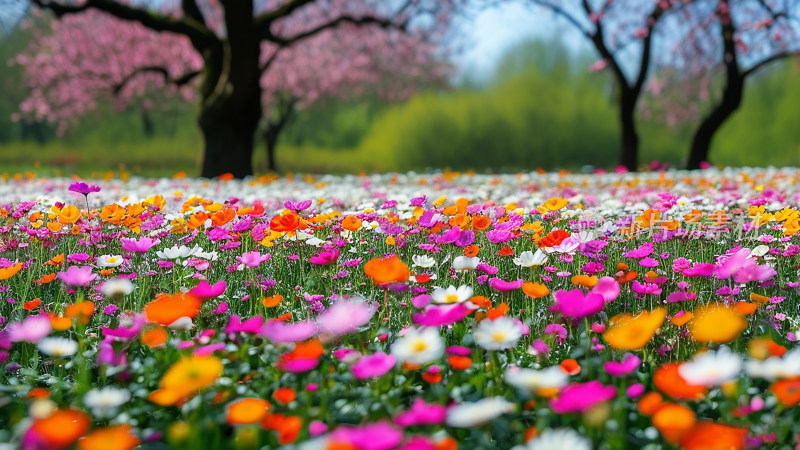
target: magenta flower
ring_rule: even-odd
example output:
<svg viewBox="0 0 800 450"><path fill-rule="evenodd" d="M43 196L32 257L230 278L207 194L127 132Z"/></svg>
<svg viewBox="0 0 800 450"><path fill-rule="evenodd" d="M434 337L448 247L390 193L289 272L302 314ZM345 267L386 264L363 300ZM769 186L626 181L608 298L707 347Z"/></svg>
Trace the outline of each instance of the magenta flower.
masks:
<svg viewBox="0 0 800 450"><path fill-rule="evenodd" d="M302 211L312 206L312 200L306 200L301 202L285 201L283 205L286 208L297 212Z"/></svg>
<svg viewBox="0 0 800 450"><path fill-rule="evenodd" d="M613 277L605 276L599 279L596 285L592 288L591 293L593 293L601 295L606 303L613 301L620 295L620 285Z"/></svg>
<svg viewBox="0 0 800 450"><path fill-rule="evenodd" d="M646 294L657 295L661 294L662 290L657 284L653 283L641 283L637 281L639 280L634 280L631 286L632 290L636 293L644 295Z"/></svg>
<svg viewBox="0 0 800 450"><path fill-rule="evenodd" d="M579 289L574 289L570 291L558 290L555 294L556 303L549 308L551 312L561 313L565 317L572 318L578 320L595 314L601 311L605 305L605 300L603 296L599 294L590 292L584 295L583 291Z"/></svg>
<svg viewBox="0 0 800 450"><path fill-rule="evenodd" d="M134 314L128 316L130 320L124 319L124 317L120 317L121 327L115 328L101 327L102 333L106 338L113 338L114 340L125 341L130 341L138 336L146 322L146 316L143 314ZM125 321L131 322L126 327L121 323Z"/></svg>
<svg viewBox="0 0 800 450"><path fill-rule="evenodd" d="M499 278L494 277L489 280L489 285L491 288L501 292L506 292L514 290L521 288L524 282L521 278L514 281L505 281Z"/></svg>
<svg viewBox="0 0 800 450"><path fill-rule="evenodd" d="M345 425L339 427L329 435L329 440L333 442L350 444L356 448L368 450L389 450L397 447L403 439L403 432L385 422L380 422L376 423L370 423L357 427Z"/></svg>
<svg viewBox="0 0 800 450"><path fill-rule="evenodd" d="M470 308L463 303L458 303L450 305L429 306L421 313L416 313L412 316L414 323L418 325L435 327L449 325L461 321L474 310Z"/></svg>
<svg viewBox="0 0 800 450"><path fill-rule="evenodd" d="M225 329L225 334L234 334L240 332L250 334L256 334L260 333L265 319L259 315L248 319L243 322L238 315L232 315Z"/></svg>
<svg viewBox="0 0 800 450"><path fill-rule="evenodd" d="M271 320L262 327L259 333L262 337L266 337L275 343L284 343L304 341L316 335L317 331L317 327L315 323L309 320L289 324L276 320Z"/></svg>
<svg viewBox="0 0 800 450"><path fill-rule="evenodd" d="M613 361L604 362L604 369L609 375L617 377L624 376L634 371L641 362L639 357L631 353L626 353L621 362Z"/></svg>
<svg viewBox="0 0 800 450"><path fill-rule="evenodd" d="M586 383L569 385L562 389L558 397L550 402L550 405L555 412L559 414L574 412L582 412L601 402L609 400L615 397L617 389L613 386L605 386L599 381L595 380Z"/></svg>
<svg viewBox="0 0 800 450"><path fill-rule="evenodd" d="M350 301L342 299L337 301L318 316L317 321L317 326L320 332L338 336L357 332L359 328L367 324L373 316L375 309L372 305L362 301Z"/></svg>
<svg viewBox="0 0 800 450"><path fill-rule="evenodd" d="M208 356L212 354L217 351L223 351L225 348L225 343L219 342L198 347L194 350L193 354L197 356Z"/></svg>
<svg viewBox="0 0 800 450"><path fill-rule="evenodd" d="M332 264L336 262L340 254L339 250L335 249L330 250L324 250L320 251L317 255L310 257L309 260L312 264L319 265L328 265Z"/></svg>
<svg viewBox="0 0 800 450"><path fill-rule="evenodd" d="M60 272L56 275L65 284L72 287L84 287L88 285L97 278L97 274L92 273L92 268L89 266L71 266L64 272Z"/></svg>
<svg viewBox="0 0 800 450"><path fill-rule="evenodd" d="M244 253L240 256L235 257L237 260L244 265L250 268L254 268L259 266L263 262L268 261L272 258L270 254L261 255L257 249L253 251Z"/></svg>
<svg viewBox="0 0 800 450"><path fill-rule="evenodd" d="M719 279L727 279L733 277L734 283L745 283L753 281L766 281L772 279L777 273L773 268L768 265L758 265L750 255L751 253L750 249L743 248L729 255L715 267L714 276Z"/></svg>
<svg viewBox="0 0 800 450"><path fill-rule="evenodd" d="M123 251L137 253L145 253L157 245L161 242L159 239L155 239L143 236L138 239L138 240L126 238L120 238L121 247Z"/></svg>
<svg viewBox="0 0 800 450"><path fill-rule="evenodd" d="M359 379L364 379L374 377L380 377L384 375L396 365L396 357L393 355L388 355L383 352L378 352L371 355L366 355L362 357L353 365L351 369L355 377Z"/></svg>
<svg viewBox="0 0 800 450"><path fill-rule="evenodd" d="M226 282L222 280L212 285L206 280L201 280L198 285L191 289L189 293L205 301L206 300L217 297L223 294L227 286Z"/></svg>
<svg viewBox="0 0 800 450"><path fill-rule="evenodd" d="M624 253L622 257L635 258L643 258L648 256L653 253L654 249L654 244L651 242L646 242L641 245L637 248Z"/></svg>
<svg viewBox="0 0 800 450"><path fill-rule="evenodd" d="M436 425L441 423L445 420L447 413L446 407L436 404L427 404L422 398L417 398L412 404L410 409L402 413L395 418L395 423L400 426L405 427L419 425Z"/></svg>
<svg viewBox="0 0 800 450"><path fill-rule="evenodd" d="M12 342L20 342L37 343L48 335L52 329L48 316L36 315L26 317L22 322L17 322L9 324L4 331L7 332L8 339Z"/></svg>
<svg viewBox="0 0 800 450"><path fill-rule="evenodd" d="M711 263L700 263L692 265L690 268L683 270L682 275L690 277L710 277L714 274L715 270L715 265Z"/></svg>
<svg viewBox="0 0 800 450"><path fill-rule="evenodd" d="M567 328L560 324L549 324L545 327L544 334L555 334L559 343L563 343L566 339L567 335Z"/></svg>
<svg viewBox="0 0 800 450"><path fill-rule="evenodd" d="M97 185L89 185L83 182L76 182L71 183L67 190L74 192L87 196L90 193L99 192L101 189L101 187Z"/></svg>

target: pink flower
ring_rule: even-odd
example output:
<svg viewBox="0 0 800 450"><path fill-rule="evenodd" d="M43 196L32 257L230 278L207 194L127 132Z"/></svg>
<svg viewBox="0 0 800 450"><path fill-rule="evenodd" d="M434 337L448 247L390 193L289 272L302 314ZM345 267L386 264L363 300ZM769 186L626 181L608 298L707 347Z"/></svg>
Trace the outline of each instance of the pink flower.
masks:
<svg viewBox="0 0 800 450"><path fill-rule="evenodd" d="M329 435L329 441L334 442L347 443L357 448L367 450L387 450L395 448L400 444L403 439L403 432L385 422L379 422L377 423L370 423L357 427L345 425L339 427Z"/></svg>
<svg viewBox="0 0 800 450"><path fill-rule="evenodd" d="M320 332L338 336L357 332L359 328L367 324L375 312L375 308L371 305L363 301L358 301L338 300L330 307L321 313L317 319L317 325Z"/></svg>
<svg viewBox="0 0 800 450"><path fill-rule="evenodd" d="M430 306L425 309L423 313L415 313L412 318L415 324L425 326L440 326L449 325L461 321L474 310L470 308L463 303L456 303L458 304L435 306Z"/></svg>
<svg viewBox="0 0 800 450"><path fill-rule="evenodd" d="M269 339L275 343L283 343L304 341L314 336L317 332L317 325L312 321L303 321L289 324L276 320L271 320L262 327L259 334Z"/></svg>
<svg viewBox="0 0 800 450"><path fill-rule="evenodd" d="M261 330L265 319L260 315L247 319L243 323L238 315L232 315L229 320L229 322L225 329L225 334L232 334L241 332L249 334L258 334Z"/></svg>
<svg viewBox="0 0 800 450"><path fill-rule="evenodd" d="M325 250L321 251L316 255L309 258L309 260L312 264L319 265L329 265L335 263L338 258L340 254L339 250L334 249L329 251Z"/></svg>
<svg viewBox="0 0 800 450"><path fill-rule="evenodd" d="M625 394L632 398L638 397L644 393L644 386L640 383L636 383L630 386L627 389Z"/></svg>
<svg viewBox="0 0 800 450"><path fill-rule="evenodd" d="M758 265L750 255L751 253L750 249L743 248L728 256L717 265L714 272L714 276L719 279L727 279L733 277L734 283L745 283L753 281L766 281L772 279L777 273L773 268L768 265Z"/></svg>
<svg viewBox="0 0 800 450"><path fill-rule="evenodd" d="M657 284L653 283L641 283L637 281L639 280L634 280L631 286L632 290L636 293L644 295L644 294L661 295L662 290Z"/></svg>
<svg viewBox="0 0 800 450"><path fill-rule="evenodd" d="M396 365L396 357L393 355L388 355L383 352L378 352L371 355L366 355L362 357L352 366L351 370L356 378L361 379L383 376Z"/></svg>
<svg viewBox="0 0 800 450"><path fill-rule="evenodd" d="M560 313L566 317L578 320L595 314L601 311L605 305L605 300L603 296L599 294L590 292L585 295L581 289L574 289L570 291L559 290L555 293L556 303L550 307L550 311Z"/></svg>
<svg viewBox="0 0 800 450"><path fill-rule="evenodd" d="M143 314L133 314L131 318L133 322L128 326L123 326L113 329L105 327L101 328L104 336L112 338L116 340L125 341L129 341L138 336L146 322L146 316Z"/></svg>
<svg viewBox="0 0 800 450"><path fill-rule="evenodd" d="M263 262L268 261L272 258L270 254L261 255L257 249L253 251L244 253L240 256L235 257L237 260L244 265L250 268L254 268L259 266Z"/></svg>
<svg viewBox="0 0 800 450"><path fill-rule="evenodd" d="M227 286L226 282L222 280L211 286L207 280L201 280L198 285L191 289L189 293L204 300L205 300L217 297L223 294Z"/></svg>
<svg viewBox="0 0 800 450"><path fill-rule="evenodd" d="M155 246L162 242L158 239L153 239L145 236L141 236L138 241L134 239L124 238L120 238L121 247L123 251L129 252L140 253L145 253Z"/></svg>
<svg viewBox="0 0 800 450"><path fill-rule="evenodd" d="M684 276L693 277L709 277L713 275L715 271L715 265L711 263L698 263L687 269L684 269L682 273Z"/></svg>
<svg viewBox="0 0 800 450"><path fill-rule="evenodd" d="M21 322L10 323L5 330L8 334L8 337L11 342L18 342L22 341L32 343L37 343L48 335L52 329L50 322L47 316L37 315L27 317Z"/></svg>
<svg viewBox="0 0 800 450"><path fill-rule="evenodd" d="M447 412L445 406L434 404L427 404L422 398L418 398L411 404L411 409L402 413L395 418L395 423L403 427L419 425L434 425L442 423L445 420Z"/></svg>
<svg viewBox="0 0 800 450"><path fill-rule="evenodd" d="M550 402L551 407L556 413L560 414L572 412L581 412L586 410L598 403L612 399L616 394L616 388L613 386L605 386L599 381L595 380L586 383L569 385L562 390L558 397Z"/></svg>
<svg viewBox="0 0 800 450"><path fill-rule="evenodd" d="M555 334L559 343L563 343L566 339L567 333L567 329L563 325L557 324L549 324L545 327L544 334Z"/></svg>
<svg viewBox="0 0 800 450"><path fill-rule="evenodd" d="M592 288L591 293L597 294L601 295L606 303L613 301L620 295L620 285L613 277L605 276L599 279L596 285Z"/></svg>
<svg viewBox="0 0 800 450"><path fill-rule="evenodd" d="M101 187L97 185L87 185L87 183L76 181L69 185L68 190L74 192L87 196L90 193L100 192Z"/></svg>
<svg viewBox="0 0 800 450"><path fill-rule="evenodd" d="M605 362L603 367L606 372L612 376L624 376L634 371L641 362L640 358L631 353L626 353L623 358L622 362L612 361Z"/></svg>
<svg viewBox="0 0 800 450"><path fill-rule="evenodd" d="M524 282L521 278L514 281L505 281L499 278L494 277L489 280L489 286L493 289L498 291L505 292L515 290L521 288Z"/></svg>
<svg viewBox="0 0 800 450"><path fill-rule="evenodd" d="M220 342L216 343L198 347L193 351L194 355L199 356L208 356L212 354L217 351L223 351L225 348L225 344Z"/></svg>
<svg viewBox="0 0 800 450"><path fill-rule="evenodd" d="M641 245L637 248L629 251L623 254L623 257L634 258L643 258L653 253L654 249L654 244L651 242L646 242Z"/></svg>
<svg viewBox="0 0 800 450"><path fill-rule="evenodd" d="M64 272L59 272L57 276L65 284L72 287L84 287L88 285L97 278L97 274L92 273L92 268L89 266L71 266Z"/></svg>

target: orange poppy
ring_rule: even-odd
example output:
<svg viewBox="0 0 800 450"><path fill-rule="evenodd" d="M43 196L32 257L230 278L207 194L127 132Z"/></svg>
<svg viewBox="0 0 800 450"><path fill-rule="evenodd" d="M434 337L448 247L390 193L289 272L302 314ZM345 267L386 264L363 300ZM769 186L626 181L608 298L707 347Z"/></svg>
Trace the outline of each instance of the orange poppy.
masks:
<svg viewBox="0 0 800 450"><path fill-rule="evenodd" d="M677 400L697 400L701 398L705 395L707 388L701 385L691 385L680 375L679 371L680 363L666 363L659 367L656 371L653 378L654 385L662 392Z"/></svg>
<svg viewBox="0 0 800 450"><path fill-rule="evenodd" d="M642 414L649 416L654 414L660 407L664 405L663 399L662 395L656 392L650 392L641 398L637 403L637 407Z"/></svg>
<svg viewBox="0 0 800 450"><path fill-rule="evenodd" d="M743 301L739 301L735 306L736 311L743 315L751 315L757 311L759 304Z"/></svg>
<svg viewBox="0 0 800 450"><path fill-rule="evenodd" d="M558 245L571 235L568 231L557 229L550 232L539 241L539 245L543 247L553 247Z"/></svg>
<svg viewBox="0 0 800 450"><path fill-rule="evenodd" d="M130 425L117 425L99 429L94 431L78 442L78 448L81 450L130 450L139 445L139 439L131 433Z"/></svg>
<svg viewBox="0 0 800 450"><path fill-rule="evenodd" d="M213 224L217 226L222 226L228 223L236 217L236 211L232 208L225 208L211 215L211 219Z"/></svg>
<svg viewBox="0 0 800 450"><path fill-rule="evenodd" d="M71 319L53 315L55 314L47 314L50 321L51 327L55 330L59 331L63 331L68 329L72 327L73 323Z"/></svg>
<svg viewBox="0 0 800 450"><path fill-rule="evenodd" d="M642 348L652 339L656 332L661 326L666 316L666 308L660 307L651 312L646 310L635 317L627 313L616 315L609 320L610 327L603 334L603 338L610 347L619 350L638 350Z"/></svg>
<svg viewBox="0 0 800 450"><path fill-rule="evenodd" d="M683 216L684 221L688 223L692 223L697 222L701 220L703 216L703 212L698 209L694 209L689 213Z"/></svg>
<svg viewBox="0 0 800 450"><path fill-rule="evenodd" d="M545 210L540 212L551 211L557 211L563 208L568 205L568 200L564 198L560 197L554 197L547 200L543 203L542 208Z"/></svg>
<svg viewBox="0 0 800 450"><path fill-rule="evenodd" d="M80 210L76 206L72 205L66 205L58 214L58 222L62 224L71 224L76 222L80 219L81 215Z"/></svg>
<svg viewBox="0 0 800 450"><path fill-rule="evenodd" d="M469 299L469 301L480 308L488 309L491 305L491 301L489 298L482 296L474 296Z"/></svg>
<svg viewBox="0 0 800 450"><path fill-rule="evenodd" d="M126 210L118 204L114 203L114 204L107 205L102 208L99 214L100 218L104 221L112 224L117 225L121 224L124 219L126 214Z"/></svg>
<svg viewBox="0 0 800 450"><path fill-rule="evenodd" d="M489 308L486 314L486 317L491 320L493 320L505 315L509 312L509 305L502 301L497 307L493 308Z"/></svg>
<svg viewBox="0 0 800 450"><path fill-rule="evenodd" d="M345 229L351 231L357 231L361 229L362 225L362 221L357 217L353 215L348 215L343 218L341 222L341 226Z"/></svg>
<svg viewBox="0 0 800 450"><path fill-rule="evenodd" d="M269 412L271 406L269 401L263 399L251 398L245 398L236 401L228 406L227 411L227 422L232 425L242 425L260 423Z"/></svg>
<svg viewBox="0 0 800 450"><path fill-rule="evenodd" d="M295 400L296 396L296 392L292 388L288 387L283 387L276 390L273 394L273 398L278 401L284 404L288 404Z"/></svg>
<svg viewBox="0 0 800 450"><path fill-rule="evenodd" d="M636 218L636 223L639 227L644 228L649 228L660 222L661 216L661 211L653 209L648 209L643 212L640 216Z"/></svg>
<svg viewBox="0 0 800 450"><path fill-rule="evenodd" d="M0 269L0 280L4 280L9 279L18 273L22 268L24 264L17 262L9 267L7 267Z"/></svg>
<svg viewBox="0 0 800 450"><path fill-rule="evenodd" d="M79 323L83 324L87 324L95 311L95 306L93 302L89 301L84 301L66 306L64 314L64 317L74 319Z"/></svg>
<svg viewBox="0 0 800 450"><path fill-rule="evenodd" d="M408 280L410 276L409 268L395 255L388 258L374 258L367 262L364 267L364 271L367 276L371 278L376 285L383 285L395 282L404 282Z"/></svg>
<svg viewBox="0 0 800 450"><path fill-rule="evenodd" d="M472 366L472 360L469 356L451 355L448 358L448 362L454 370L466 370Z"/></svg>
<svg viewBox="0 0 800 450"><path fill-rule="evenodd" d="M151 348L159 347L166 343L168 336L167 330L162 327L156 327L148 330L143 333L141 340L143 344Z"/></svg>
<svg viewBox="0 0 800 450"><path fill-rule="evenodd" d="M49 273L51 274L46 274L34 281L34 283L39 284L47 284L53 281L56 277L56 273Z"/></svg>
<svg viewBox="0 0 800 450"><path fill-rule="evenodd" d="M741 450L745 448L745 440L748 430L744 428L733 427L708 421L701 421L689 430L680 441L680 446L685 450Z"/></svg>
<svg viewBox="0 0 800 450"><path fill-rule="evenodd" d="M297 230L300 226L300 216L294 211L290 211L283 214L278 215L272 218L270 222L270 229L274 231L283 232L291 232Z"/></svg>
<svg viewBox="0 0 800 450"><path fill-rule="evenodd" d="M484 230L488 228L491 224L491 218L487 216L481 215L477 215L472 218L472 227L476 230Z"/></svg>
<svg viewBox="0 0 800 450"><path fill-rule="evenodd" d="M590 288L596 285L599 280L598 280L597 276L589 276L581 274L577 275L574 275L571 279L572 284L578 286L576 285L580 285L586 288Z"/></svg>
<svg viewBox="0 0 800 450"><path fill-rule="evenodd" d="M673 444L677 443L693 427L696 421L696 417L693 411L685 406L673 403L667 403L663 405L653 414L652 421L653 426L658 429L664 439Z"/></svg>
<svg viewBox="0 0 800 450"><path fill-rule="evenodd" d="M44 263L43 264L43 265L52 266L58 266L62 264L64 260L65 255L64 253L60 253Z"/></svg>
<svg viewBox="0 0 800 450"><path fill-rule="evenodd" d="M683 313L683 314L679 316L677 315L673 316L670 320L672 324L678 327L685 325L688 322L694 317L693 313L688 311Z"/></svg>
<svg viewBox="0 0 800 450"><path fill-rule="evenodd" d="M188 293L179 292L173 295L163 293L157 295L155 300L148 303L143 309L148 321L167 326L171 324L182 317L194 318L200 311L202 304L201 299Z"/></svg>
<svg viewBox="0 0 800 450"><path fill-rule="evenodd" d="M28 301L23 304L23 308L28 311L31 311L41 305L41 299L39 298L35 298L34 300Z"/></svg>
<svg viewBox="0 0 800 450"><path fill-rule="evenodd" d="M562 371L563 371L569 375L572 376L580 374L581 370L581 366L577 362L575 359L570 358L562 361L559 365Z"/></svg>
<svg viewBox="0 0 800 450"><path fill-rule="evenodd" d="M473 257L477 256L481 248L477 245L473 244L464 248L463 254L467 257Z"/></svg>
<svg viewBox="0 0 800 450"><path fill-rule="evenodd" d="M263 298L262 303L265 307L270 308L275 307L281 304L283 300L283 299L282 295L278 294L271 295L273 296Z"/></svg>
<svg viewBox="0 0 800 450"><path fill-rule="evenodd" d="M511 247L505 246L498 251L498 255L501 256L509 256L514 254L514 250Z"/></svg>
<svg viewBox="0 0 800 450"><path fill-rule="evenodd" d="M800 404L800 377L778 381L774 383L770 386L770 389L777 399L784 407L791 408Z"/></svg>
<svg viewBox="0 0 800 450"><path fill-rule="evenodd" d="M768 297L751 292L749 298L751 302L753 302L763 304L769 303L771 299Z"/></svg>
<svg viewBox="0 0 800 450"><path fill-rule="evenodd" d="M689 324L691 336L696 342L705 343L713 343L720 344L727 343L735 339L746 327L748 323L736 309L726 305L710 304L695 309L694 313L694 317Z"/></svg>
<svg viewBox="0 0 800 450"><path fill-rule="evenodd" d="M70 446L87 432L91 423L91 418L85 413L79 410L73 409L65 409L56 411L46 418L35 420L30 428L33 433L47 444L48 448L64 448Z"/></svg>
<svg viewBox="0 0 800 450"><path fill-rule="evenodd" d="M522 284L522 289L525 294L534 299L541 298L547 296L550 292L549 288L545 285L541 283L527 282Z"/></svg>
<svg viewBox="0 0 800 450"><path fill-rule="evenodd" d="M214 384L223 371L223 366L221 360L213 356L194 356L183 358L175 363L169 368L160 381L161 389L153 392L148 396L149 400L162 406L170 406L185 398L193 395L198 391Z"/></svg>
<svg viewBox="0 0 800 450"><path fill-rule="evenodd" d="M278 433L279 442L282 444L288 444L294 441L302 428L302 419L297 416L286 416L279 414L268 414L261 422L262 428L275 431Z"/></svg>

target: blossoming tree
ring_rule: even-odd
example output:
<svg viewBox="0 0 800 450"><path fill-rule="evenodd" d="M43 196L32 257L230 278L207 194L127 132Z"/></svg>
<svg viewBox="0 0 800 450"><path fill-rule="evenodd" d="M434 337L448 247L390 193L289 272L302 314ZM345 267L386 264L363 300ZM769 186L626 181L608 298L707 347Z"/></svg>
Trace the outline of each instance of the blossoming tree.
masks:
<svg viewBox="0 0 800 450"><path fill-rule="evenodd" d="M124 96L143 92L143 85L185 85L195 78L199 80L196 100L200 108L198 122L205 144L201 176L209 178L226 172L240 178L252 174L252 156L255 136L264 115L263 99L274 99L277 92L288 92L289 104L293 107L370 80L368 67L388 68L398 64L428 62L432 52L431 41L441 37L459 1L409 0L401 2L326 0L204 0L177 0L158 3L158 9L145 3L108 0L87 0L75 3L62 1L28 0L37 7L52 11L57 17L80 16L96 11L125 21L136 28L117 35L118 26L111 29L105 55L120 64L104 64L104 73L96 78L109 77L104 82ZM158 54L133 52L124 46L130 37L141 33L161 34L146 38L149 45L155 46ZM30 101L46 112L50 109L44 93ZM83 111L92 103L84 100L71 107ZM80 61L82 51L74 49L69 62ZM280 125L280 120L267 120L267 130ZM100 41L100 37L90 32L86 36ZM406 73L423 70L417 65ZM69 40L60 43L68 47Z"/></svg>

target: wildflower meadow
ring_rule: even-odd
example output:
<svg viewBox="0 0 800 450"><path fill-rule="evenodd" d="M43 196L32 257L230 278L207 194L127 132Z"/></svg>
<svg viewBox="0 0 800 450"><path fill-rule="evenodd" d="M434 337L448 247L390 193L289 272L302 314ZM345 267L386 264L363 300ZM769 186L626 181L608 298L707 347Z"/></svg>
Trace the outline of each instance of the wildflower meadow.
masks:
<svg viewBox="0 0 800 450"><path fill-rule="evenodd" d="M503 175L446 172L348 176L297 176L242 179L67 179L17 175L0 182L0 448L46 449L219 448L370 449L701 449L796 448L800 431L800 317L800 169L710 169L694 172L670 171L579 174L538 172Z"/></svg>

